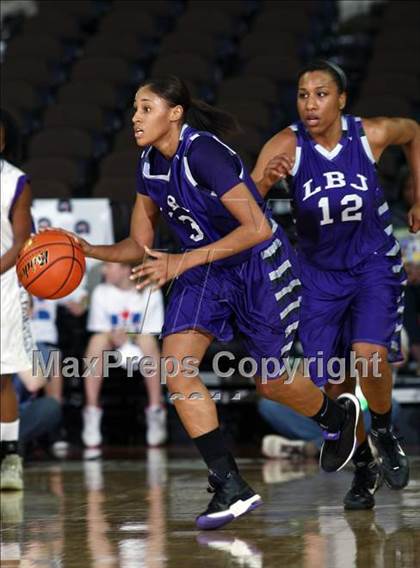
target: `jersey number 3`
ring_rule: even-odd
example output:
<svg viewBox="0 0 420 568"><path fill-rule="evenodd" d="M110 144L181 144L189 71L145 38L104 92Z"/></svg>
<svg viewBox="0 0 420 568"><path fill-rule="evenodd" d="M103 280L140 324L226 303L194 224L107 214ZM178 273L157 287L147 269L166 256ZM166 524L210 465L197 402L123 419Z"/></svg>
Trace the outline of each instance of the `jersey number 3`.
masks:
<svg viewBox="0 0 420 568"><path fill-rule="evenodd" d="M189 210L178 205L175 198L171 195L167 195L167 203L171 211L168 213L171 218L175 215L175 218L182 223L190 226L192 232L188 237L195 242L201 241L205 237L201 229L195 220L190 216L191 215L186 214L191 212Z"/></svg>
<svg viewBox="0 0 420 568"><path fill-rule="evenodd" d="M343 197L340 203L342 206L346 206L341 212L341 222L356 221L361 221L362 217L361 209L363 205L363 200L358 194L351 194ZM318 205L322 211L322 218L320 222L321 226L333 223L334 221L330 215L329 201L328 197L324 197L319 200Z"/></svg>

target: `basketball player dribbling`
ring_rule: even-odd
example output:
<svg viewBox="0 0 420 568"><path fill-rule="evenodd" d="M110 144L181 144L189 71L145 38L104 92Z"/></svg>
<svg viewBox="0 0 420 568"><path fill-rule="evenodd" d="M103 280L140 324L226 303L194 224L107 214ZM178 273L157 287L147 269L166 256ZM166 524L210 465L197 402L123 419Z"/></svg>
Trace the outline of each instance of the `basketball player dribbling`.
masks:
<svg viewBox="0 0 420 568"><path fill-rule="evenodd" d="M133 270L133 279L141 278L140 288L150 285L159 287L174 279L163 330L163 355L179 362L178 370L166 380L180 419L208 467L210 491L214 494L206 510L195 520L199 529L216 529L261 505L261 499L241 477L236 462L227 448L220 429L215 404L199 376L192 376L183 364L186 356L193 357L198 366L213 339L230 340L234 329L241 331L247 351L258 365L257 388L263 396L285 403L299 412L314 419L323 429L325 441L321 455L321 467L328 471L338 471L349 461L356 443L355 431L359 413L357 398L346 393L335 403L310 381L298 373L290 381L284 365L265 381L260 369L263 357L272 357L282 361L288 356L298 324L299 304L299 285L293 251L284 233L263 209L263 201L238 155L215 136L229 131L235 123L231 116L192 98L185 84L175 76L147 82L136 92L133 122L134 134L138 145L143 147L138 170L138 193L132 216L130 237L112 246L95 246L78 239L86 255L111 262L144 262ZM158 214L163 215L181 241L183 254L168 254L151 250Z"/></svg>
<svg viewBox="0 0 420 568"><path fill-rule="evenodd" d="M292 178L291 196L295 212L298 236L298 254L301 266L302 300L299 334L305 357L315 357L321 351L324 363L320 373L315 362L310 367L311 379L333 397L344 392L354 392L355 380L349 377L341 384L332 385L328 381L327 362L332 356L348 357L351 352L369 362L366 375L361 378L361 387L368 402L372 419L371 439L378 453L380 468L375 462L361 421L358 427L358 447L353 457L355 472L353 483L344 500L345 507L351 509L371 508L375 504L373 495L383 477L390 488L399 489L405 487L409 478L408 461L392 428L391 419L392 374L390 363L399 359L405 277L398 244L393 235L389 209L376 175L376 163L388 145L401 145L404 149L415 181L416 201L409 214L409 224L412 232L420 230L420 130L415 121L403 118L382 118L362 119L342 113L346 102L346 77L342 69L330 62L318 61L308 66L298 76L297 106L300 121L276 134L262 149L252 175L261 194L265 196L274 183L290 174ZM379 353L379 378L375 378L372 355Z"/></svg>
<svg viewBox="0 0 420 568"><path fill-rule="evenodd" d="M23 317L18 283L15 265L18 253L25 240L30 236L32 225L30 210L31 193L26 174L2 157L4 150L16 134L14 120L2 109L0 120L0 141L1 159L0 163L1 191L1 256L0 260L1 282L1 336L0 385L1 473L0 484L1 490L23 490L22 462L18 452L19 421L17 397L12 382L12 374L31 370L31 363L24 347Z"/></svg>

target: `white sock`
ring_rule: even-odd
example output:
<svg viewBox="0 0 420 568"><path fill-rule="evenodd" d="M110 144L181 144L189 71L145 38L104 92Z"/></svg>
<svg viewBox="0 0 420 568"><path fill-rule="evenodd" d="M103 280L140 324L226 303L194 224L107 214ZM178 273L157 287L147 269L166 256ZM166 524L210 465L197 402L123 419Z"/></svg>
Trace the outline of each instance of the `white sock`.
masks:
<svg viewBox="0 0 420 568"><path fill-rule="evenodd" d="M16 441L18 440L19 430L19 424L20 420L18 419L12 422L0 422L0 440L5 442Z"/></svg>
<svg viewBox="0 0 420 568"><path fill-rule="evenodd" d="M21 548L20 543L13 542L9 543L2 542L1 551L1 561L21 561Z"/></svg>
<svg viewBox="0 0 420 568"><path fill-rule="evenodd" d="M153 411L151 412L159 410L163 407L162 406L161 404L156 404L148 406L148 411Z"/></svg>

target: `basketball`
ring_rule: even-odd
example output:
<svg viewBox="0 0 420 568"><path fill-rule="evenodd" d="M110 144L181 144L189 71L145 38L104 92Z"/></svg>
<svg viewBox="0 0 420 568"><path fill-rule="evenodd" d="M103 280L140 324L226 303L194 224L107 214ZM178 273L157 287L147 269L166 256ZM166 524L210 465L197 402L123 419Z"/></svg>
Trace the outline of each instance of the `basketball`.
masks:
<svg viewBox="0 0 420 568"><path fill-rule="evenodd" d="M63 232L56 230L52 230L37 234L28 239L20 251L17 259L16 268L19 281L30 294L45 299L58 299L66 296L75 290L80 283L85 271L85 257L83 251L74 238Z"/></svg>

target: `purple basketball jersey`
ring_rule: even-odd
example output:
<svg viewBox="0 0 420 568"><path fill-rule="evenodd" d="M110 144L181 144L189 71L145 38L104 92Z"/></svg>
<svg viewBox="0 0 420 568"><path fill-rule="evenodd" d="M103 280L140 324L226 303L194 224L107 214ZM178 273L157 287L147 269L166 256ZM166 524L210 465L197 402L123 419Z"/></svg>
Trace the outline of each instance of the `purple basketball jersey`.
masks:
<svg viewBox="0 0 420 568"><path fill-rule="evenodd" d="M293 189L293 198L297 225L299 250L302 260L326 270L342 270L354 267L377 250L391 251L397 245L392 233L389 209L384 197L383 191L379 186L374 159L364 132L361 119L348 115L342 117L342 138L334 149L329 151L314 141L300 121L291 126L297 137L296 159L292 174L294 178Z"/></svg>
<svg viewBox="0 0 420 568"><path fill-rule="evenodd" d="M241 182L245 183L260 207L264 210L265 204L249 174L244 168L238 155L211 133L199 131L185 124L181 131L179 144L175 155L169 162L153 147L146 148L141 155L138 174L138 192L149 196L158 206L160 211L179 239L183 250L198 248L219 240L239 226L238 222L225 207L220 199L224 193ZM215 145L219 151L223 147L223 152L234 166L234 172L231 168L224 171L222 165L213 163L211 157L204 152L199 152L198 169L202 171L215 170L215 178L220 183L215 183L213 187L205 186L195 177L195 172L190 168L189 151L195 140L202 137L211 138L209 150ZM216 263L225 265L236 264L249 258L252 251L248 250Z"/></svg>

